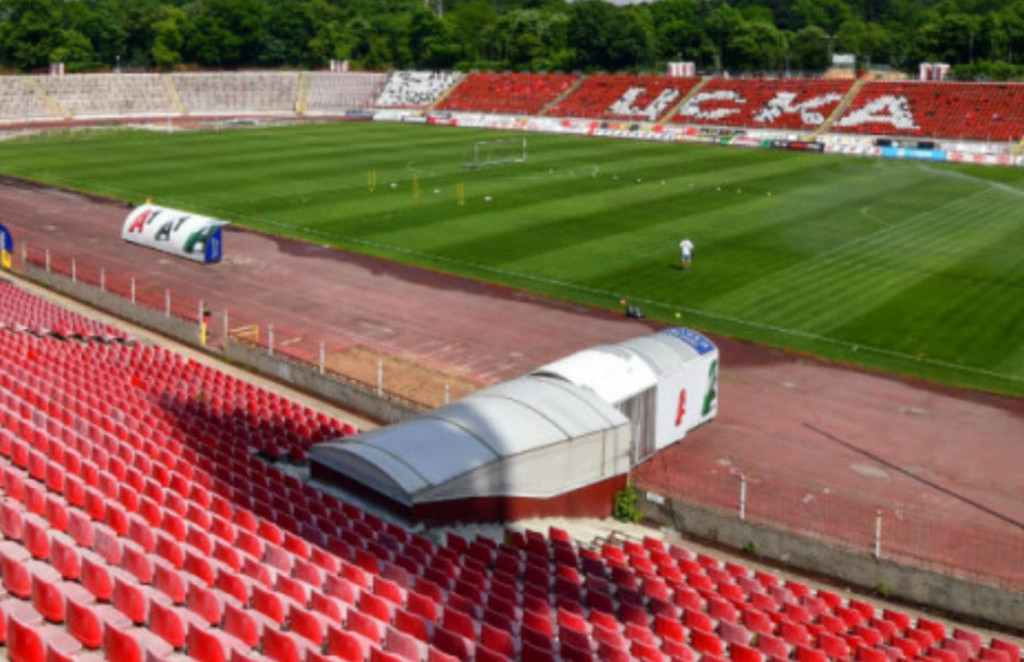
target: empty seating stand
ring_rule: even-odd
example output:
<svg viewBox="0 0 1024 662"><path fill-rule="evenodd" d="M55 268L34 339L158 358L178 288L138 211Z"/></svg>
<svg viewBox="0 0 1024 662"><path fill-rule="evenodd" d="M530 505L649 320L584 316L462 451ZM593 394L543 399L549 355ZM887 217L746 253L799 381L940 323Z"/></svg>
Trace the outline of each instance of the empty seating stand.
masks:
<svg viewBox="0 0 1024 662"><path fill-rule="evenodd" d="M415 71L399 71L392 74L373 105L380 108L425 108L436 102L444 92L459 80L461 74L453 72Z"/></svg>
<svg viewBox="0 0 1024 662"><path fill-rule="evenodd" d="M185 110L191 115L242 114L269 115L294 113L298 102L299 76L298 72L282 72L262 71L257 72L207 73L176 73L171 75Z"/></svg>
<svg viewBox="0 0 1024 662"><path fill-rule="evenodd" d="M438 110L537 115L545 106L567 90L579 78L574 75L562 74L495 73L470 73L434 108Z"/></svg>
<svg viewBox="0 0 1024 662"><path fill-rule="evenodd" d="M0 333L0 531L0 643L15 662L180 660L379 661L627 660L765 662L769 660L881 662L899 658L956 662L1021 662L1017 645L776 577L654 539L610 541L598 547L577 545L565 530L508 532L504 540L422 537L309 486L270 460L268 449L353 432L353 428L165 350L131 344L72 340L4 327Z"/></svg>
<svg viewBox="0 0 1024 662"><path fill-rule="evenodd" d="M1024 134L1024 85L1009 83L959 83L871 81L861 89L851 105L833 127L832 131L876 135L900 135L998 142L1018 142Z"/></svg>
<svg viewBox="0 0 1024 662"><path fill-rule="evenodd" d="M851 81L812 79L736 79L716 78L709 81L681 107L673 118L672 122L719 126L797 130L813 130L819 128L838 107L851 86Z"/></svg>
<svg viewBox="0 0 1024 662"><path fill-rule="evenodd" d="M312 72L310 76L310 90L309 99L304 112L312 114L343 114L347 111L369 109L373 104L375 99L387 80L386 74L373 72Z"/></svg>
<svg viewBox="0 0 1024 662"><path fill-rule="evenodd" d="M663 76L591 75L562 100L546 111L546 115L558 117L577 117L584 118L656 121L664 115L676 104L684 98L700 79L694 78L678 78Z"/></svg>

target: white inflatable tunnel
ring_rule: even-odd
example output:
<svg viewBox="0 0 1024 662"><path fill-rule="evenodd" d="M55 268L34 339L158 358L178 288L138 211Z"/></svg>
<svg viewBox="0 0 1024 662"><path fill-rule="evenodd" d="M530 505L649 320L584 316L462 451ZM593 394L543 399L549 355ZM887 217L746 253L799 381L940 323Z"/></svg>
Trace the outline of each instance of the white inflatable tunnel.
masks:
<svg viewBox="0 0 1024 662"><path fill-rule="evenodd" d="M125 220L122 231L122 240L199 262L212 263L220 261L222 254L222 228L228 222L184 211L147 203L132 210Z"/></svg>

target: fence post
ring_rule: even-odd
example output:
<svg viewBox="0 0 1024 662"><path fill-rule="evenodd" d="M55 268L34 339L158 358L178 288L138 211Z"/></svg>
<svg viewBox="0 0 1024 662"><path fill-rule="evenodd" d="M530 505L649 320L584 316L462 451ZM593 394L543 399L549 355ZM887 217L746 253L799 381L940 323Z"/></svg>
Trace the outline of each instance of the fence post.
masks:
<svg viewBox="0 0 1024 662"><path fill-rule="evenodd" d="M274 328L272 324L268 324L268 352L269 356L274 356Z"/></svg>
<svg viewBox="0 0 1024 662"><path fill-rule="evenodd" d="M48 274L50 271L50 251L48 247L45 251L45 269Z"/></svg>
<svg viewBox="0 0 1024 662"><path fill-rule="evenodd" d="M71 278L73 283L77 281L77 273L76 258L72 256L71 261Z"/></svg>
<svg viewBox="0 0 1024 662"><path fill-rule="evenodd" d="M224 346L226 350L229 337L229 317L228 310L229 309L225 308L223 314L223 328Z"/></svg>
<svg viewBox="0 0 1024 662"><path fill-rule="evenodd" d="M24 270L27 263L27 242L22 242L21 247L22 269Z"/></svg>
<svg viewBox="0 0 1024 662"><path fill-rule="evenodd" d="M876 508L875 529L874 554L875 559L881 559L881 547L882 525L882 509L880 506Z"/></svg>
<svg viewBox="0 0 1024 662"><path fill-rule="evenodd" d="M745 517L747 494L747 483L745 473L740 473L740 482L739 505L739 518L741 521L745 521Z"/></svg>
<svg viewBox="0 0 1024 662"><path fill-rule="evenodd" d="M136 285L135 278L136 277L132 276L130 282L130 299L133 306L136 302Z"/></svg>
<svg viewBox="0 0 1024 662"><path fill-rule="evenodd" d="M319 344L319 374L323 375L325 372L325 345L322 340Z"/></svg>
<svg viewBox="0 0 1024 662"><path fill-rule="evenodd" d="M445 382L444 385L444 394L443 401L445 405L449 404L450 400L450 387L449 383Z"/></svg>
<svg viewBox="0 0 1024 662"><path fill-rule="evenodd" d="M378 360L377 367L376 396L380 397L382 396L383 388L383 364L382 360Z"/></svg>
<svg viewBox="0 0 1024 662"><path fill-rule="evenodd" d="M204 315L204 308L203 301L199 299L198 306L198 317L200 344L204 348L207 344L207 328L206 319Z"/></svg>
<svg viewBox="0 0 1024 662"><path fill-rule="evenodd" d="M101 292L105 292L105 268L101 266L100 271L100 288Z"/></svg>
<svg viewBox="0 0 1024 662"><path fill-rule="evenodd" d="M171 312L171 292L169 288L165 288L165 316L170 318Z"/></svg>

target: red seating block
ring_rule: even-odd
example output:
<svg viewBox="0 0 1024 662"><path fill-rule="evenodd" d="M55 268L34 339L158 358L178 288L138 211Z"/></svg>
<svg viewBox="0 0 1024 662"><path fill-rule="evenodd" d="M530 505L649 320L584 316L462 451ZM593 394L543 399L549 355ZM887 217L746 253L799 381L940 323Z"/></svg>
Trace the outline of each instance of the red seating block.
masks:
<svg viewBox="0 0 1024 662"><path fill-rule="evenodd" d="M31 595L32 605L41 616L50 622L63 623L65 616L65 600L64 593L65 587L62 582L60 574L49 565L36 565L31 572ZM72 585L82 593L86 593L77 585Z"/></svg>
<svg viewBox="0 0 1024 662"><path fill-rule="evenodd" d="M151 600L149 604L148 623L150 631L163 639L175 648L181 648L186 642L186 625L187 621L169 599L161 594L156 594L155 598Z"/></svg>
<svg viewBox="0 0 1024 662"><path fill-rule="evenodd" d="M212 626L219 625L221 621L226 600L225 595L216 589L209 588L205 584L192 580L188 580L186 587L185 606L192 612L198 616L206 623Z"/></svg>
<svg viewBox="0 0 1024 662"><path fill-rule="evenodd" d="M703 654L708 654L716 656L721 656L725 650L722 641L713 633L698 629L693 629L690 633L690 646L697 652ZM813 661L800 661L803 662L815 662Z"/></svg>
<svg viewBox="0 0 1024 662"><path fill-rule="evenodd" d="M437 109L524 114L538 114L542 108L571 86L576 80L577 76L553 74L471 73L462 80L452 92L437 105Z"/></svg>
<svg viewBox="0 0 1024 662"><path fill-rule="evenodd" d="M372 645L370 641L357 634L332 625L328 627L325 651L328 655L336 656L348 662L364 662L369 656Z"/></svg>
<svg viewBox="0 0 1024 662"><path fill-rule="evenodd" d="M273 628L269 628L264 631L262 643L262 648L264 656L277 662L303 662L306 658L307 650L313 649L311 645L299 638L294 637L289 633Z"/></svg>
<svg viewBox="0 0 1024 662"><path fill-rule="evenodd" d="M2 574L3 586L11 594L27 600L31 594L31 588L30 555L27 550L16 543L7 541L0 544L0 574Z"/></svg>

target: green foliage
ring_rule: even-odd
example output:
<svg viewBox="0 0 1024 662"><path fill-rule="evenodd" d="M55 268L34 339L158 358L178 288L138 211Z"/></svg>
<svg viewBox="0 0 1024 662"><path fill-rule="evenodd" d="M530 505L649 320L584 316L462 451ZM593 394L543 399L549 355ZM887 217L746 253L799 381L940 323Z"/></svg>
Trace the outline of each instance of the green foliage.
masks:
<svg viewBox="0 0 1024 662"><path fill-rule="evenodd" d="M180 66L236 67L323 66L331 58L344 58L362 68L485 68L662 71L666 60L693 59L703 71L781 71L787 61L804 72L820 71L827 67L829 48L856 54L862 63L887 64L914 72L919 61L947 61L967 77L979 61L993 64L978 76L1017 76L1015 65L1024 63L1024 0L946 0L942 3L883 0L664 0L619 6L599 0L312 0L0 0L0 66L23 71L40 70L56 60L66 61L69 70L105 70L115 66L171 69Z"/></svg>
<svg viewBox="0 0 1024 662"><path fill-rule="evenodd" d="M613 506L613 517L617 520L628 523L640 523L643 519L643 514L637 505L637 493L632 485L627 484L623 489L615 494Z"/></svg>
<svg viewBox="0 0 1024 662"><path fill-rule="evenodd" d="M1019 395L1024 394L1024 340L1018 331L1024 315L1024 230L1019 220L1024 170L992 168L531 134L527 163L466 171L461 165L475 141L495 136L483 131L366 123L165 135L130 131L11 140L0 143L0 170L133 201L152 195L159 202L221 217L239 225L413 263L618 311L621 296L639 305L650 318L676 324L676 310L688 326L877 368ZM677 270L679 238L686 234L697 244L694 268L685 274ZM373 194L365 188L370 168L381 184ZM466 205L455 204L457 183L466 184ZM424 194L414 199L409 187L416 173Z"/></svg>

